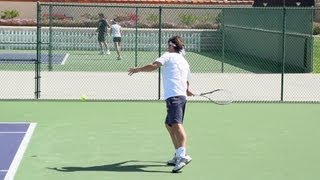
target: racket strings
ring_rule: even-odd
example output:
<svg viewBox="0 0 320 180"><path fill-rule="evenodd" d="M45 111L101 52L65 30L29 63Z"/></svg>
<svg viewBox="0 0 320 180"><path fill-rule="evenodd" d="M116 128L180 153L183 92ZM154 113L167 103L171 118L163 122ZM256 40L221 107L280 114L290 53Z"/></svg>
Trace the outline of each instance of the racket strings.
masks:
<svg viewBox="0 0 320 180"><path fill-rule="evenodd" d="M211 101L217 104L223 105L228 104L230 104L233 100L233 98L231 92L227 91L228 90L218 89L220 90L216 90L209 93L202 93L202 95L201 96L206 98Z"/></svg>

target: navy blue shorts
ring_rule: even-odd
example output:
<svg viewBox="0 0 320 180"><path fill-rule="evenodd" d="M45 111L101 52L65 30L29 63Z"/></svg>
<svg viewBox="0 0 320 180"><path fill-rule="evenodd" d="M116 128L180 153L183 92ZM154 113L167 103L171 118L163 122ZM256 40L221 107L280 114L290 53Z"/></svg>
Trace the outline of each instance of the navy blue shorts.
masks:
<svg viewBox="0 0 320 180"><path fill-rule="evenodd" d="M103 32L99 32L98 35L98 42L104 42L105 40L105 33Z"/></svg>
<svg viewBox="0 0 320 180"><path fill-rule="evenodd" d="M187 101L185 96L175 96L167 99L166 98L167 114L165 122L165 123L170 126L173 124L178 124L176 123L182 124L183 122L185 110L186 103Z"/></svg>
<svg viewBox="0 0 320 180"><path fill-rule="evenodd" d="M114 37L113 40L113 42L121 42L121 37Z"/></svg>

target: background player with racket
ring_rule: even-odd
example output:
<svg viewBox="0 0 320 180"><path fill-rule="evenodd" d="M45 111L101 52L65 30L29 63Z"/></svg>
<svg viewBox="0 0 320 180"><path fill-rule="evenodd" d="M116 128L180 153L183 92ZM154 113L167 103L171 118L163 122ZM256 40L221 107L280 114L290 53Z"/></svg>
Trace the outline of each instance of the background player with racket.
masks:
<svg viewBox="0 0 320 180"><path fill-rule="evenodd" d="M162 73L164 92L164 97L166 102L167 110L167 115L165 121L165 125L170 135L172 141L175 148L175 155L173 159L168 161L168 165L174 165L172 172L174 173L178 172L187 164L193 159L187 155L186 150L187 137L183 125L186 103L187 102L186 97L195 95L189 90L190 69L189 65L181 53L180 53L184 46L182 38L178 36L172 36L168 41L167 52L160 57L156 59L153 63L141 67L129 68L129 75L140 72L148 72L153 71L161 67Z"/></svg>

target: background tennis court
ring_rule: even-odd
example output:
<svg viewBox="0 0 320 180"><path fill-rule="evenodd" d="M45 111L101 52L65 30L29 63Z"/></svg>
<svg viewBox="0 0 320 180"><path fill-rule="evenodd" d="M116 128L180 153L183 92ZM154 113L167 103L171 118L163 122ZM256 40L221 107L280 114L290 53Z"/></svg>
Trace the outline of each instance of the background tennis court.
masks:
<svg viewBox="0 0 320 180"><path fill-rule="evenodd" d="M0 27L0 53L9 53L13 55L22 53L45 54L48 61L42 61L42 57L38 58L39 63L0 63L0 115L0 122L33 122L37 124L29 145L16 174L16 180L68 180L72 179L83 180L119 179L146 180L180 179L187 180L201 179L234 180L296 180L315 179L320 176L320 159L318 155L320 144L317 139L320 135L318 117L319 105L312 102L320 102L319 86L320 82L319 69L319 37L312 35L313 12L320 10L313 8L234 7L154 7L75 4L38 3L37 20L40 26L28 28L20 27ZM188 135L188 153L193 157L193 162L185 168L182 174L170 174L172 167L165 166L165 162L173 156L173 149L169 136L164 128L165 106L162 100L161 77L159 72L137 74L131 77L127 75L127 68L148 63L152 61L165 51L167 38L177 34L181 35L185 40L187 53L186 57L190 64L193 75L191 83L193 89L197 91L206 91L218 88L225 88L234 93L235 101L258 102L288 102L286 103L254 103L248 104L236 103L226 106L221 106L193 101L188 104L185 124ZM117 61L110 37L107 38L111 51L111 55L99 55L97 40L89 37L97 26L95 15L102 12L110 19L115 18L121 19L124 26L122 61ZM68 54L64 64L51 58L56 54ZM58 20L54 15L68 12L72 18ZM79 100L82 95L86 95L90 101L41 101L46 100ZM309 104L295 104L289 102L309 102ZM26 99L43 99L38 101L22 101Z"/></svg>
<svg viewBox="0 0 320 180"><path fill-rule="evenodd" d="M49 180L89 179L93 180L110 179L130 179L134 180L161 179L199 179L276 180L291 180L314 179L320 176L320 159L318 155L320 148L320 144L317 138L320 134L318 113L320 109L319 104L233 104L226 106L219 106L206 103L188 103L185 125L189 142L188 151L193 158L193 162L185 168L182 174L170 174L171 168L164 166L166 160L171 157L173 152L171 143L163 124L163 119L165 115L165 108L163 102L75 102L22 101L0 101L0 108L1 114L0 121L20 122L22 121L37 122L37 126L34 132L29 145L16 175L16 180L23 180L27 179L40 180L44 179Z"/></svg>
<svg viewBox="0 0 320 180"><path fill-rule="evenodd" d="M95 4L37 3L37 20L39 27L0 27L0 53L8 53L12 54L29 53L37 54L38 61L30 64L22 63L0 63L1 84L6 88L0 88L0 99L65 99L73 100L85 95L92 100L158 100L162 98L161 81L161 73L157 72L151 74L143 73L131 78L127 74L128 68L149 63L165 52L167 39L174 35L180 35L185 40L186 58L190 64L193 75L192 83L197 91L207 91L218 88L224 88L234 92L235 101L258 102L293 102L320 102L320 96L318 92L320 82L319 69L319 37L313 35L314 12L320 11L314 7L223 7L213 6L209 7L173 6L158 7L154 6L115 6L107 4ZM118 62L110 35L106 38L111 51L111 55L99 55L99 47L97 43L97 37L92 36L97 26L97 13L104 13L108 21L115 18L123 27L122 60ZM68 55L63 64L53 58L57 54ZM69 12L66 19L55 17L65 12ZM47 55L45 60L38 55Z"/></svg>
<svg viewBox="0 0 320 180"><path fill-rule="evenodd" d="M62 53L57 51L59 53L53 54L53 67L54 71L98 72L126 72L129 67L133 67L137 65L143 65L152 62L158 56L158 52L154 51L138 51L138 61L134 60L135 52L133 51L122 51L123 61L116 60L117 56L114 50L111 55L98 55L99 51L66 51ZM221 67L221 61L215 54L209 53L200 53L188 52L186 56L188 59L193 72L207 73L212 72L219 72ZM24 71L28 70L32 71L34 68L33 64L24 65L22 64L17 65L16 59L32 59L37 54L32 55L30 50L12 50L8 51L0 50L0 59L7 59L12 61L4 61L7 63L0 63L0 70L7 71L11 70L16 71L20 70ZM231 64L226 64L226 70L233 70L237 72L251 72L258 71L258 67L253 66L245 67L238 67ZM42 70L44 71L48 70L48 54L42 54ZM260 68L261 71L264 68L265 73L274 69L272 64ZM200 57L202 61L198 61Z"/></svg>
<svg viewBox="0 0 320 180"><path fill-rule="evenodd" d="M0 63L19 64L25 64L23 63L30 64L34 64L37 59L37 54L35 53L30 53L26 52L22 53L18 52L6 51L4 53L0 51ZM55 54L51 55L51 63L63 65L68 58L69 54ZM49 57L47 54L41 54L40 59L41 59L41 63L46 64L50 63L49 62Z"/></svg>

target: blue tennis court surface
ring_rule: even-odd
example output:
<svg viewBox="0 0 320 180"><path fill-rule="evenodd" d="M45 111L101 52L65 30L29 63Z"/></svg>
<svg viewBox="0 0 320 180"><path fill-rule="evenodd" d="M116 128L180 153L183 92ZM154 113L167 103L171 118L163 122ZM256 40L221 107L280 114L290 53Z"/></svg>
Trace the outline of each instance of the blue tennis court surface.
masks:
<svg viewBox="0 0 320 180"><path fill-rule="evenodd" d="M24 153L29 142L33 132L36 125L35 123L0 123L0 180L6 180L13 179Z"/></svg>
<svg viewBox="0 0 320 180"><path fill-rule="evenodd" d="M38 56L34 53L0 53L0 63L4 63L27 64L32 64L37 57ZM69 56L69 54L52 54L51 59L51 63L54 64L59 64L64 65L67 60ZM49 59L50 59L48 54L41 54L41 63L45 64L49 64Z"/></svg>

